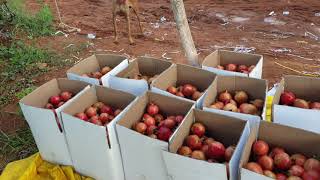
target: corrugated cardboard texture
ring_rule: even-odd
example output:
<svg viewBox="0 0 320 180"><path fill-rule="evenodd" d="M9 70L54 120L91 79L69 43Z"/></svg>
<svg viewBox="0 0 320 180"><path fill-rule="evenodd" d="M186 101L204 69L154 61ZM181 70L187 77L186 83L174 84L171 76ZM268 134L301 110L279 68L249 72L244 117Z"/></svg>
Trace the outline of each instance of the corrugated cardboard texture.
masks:
<svg viewBox="0 0 320 180"><path fill-rule="evenodd" d="M67 73L72 73L80 75L87 73L98 71L103 67L105 66L109 66L112 68L113 68L123 61L123 60L128 59L124 56L115 55L109 54L96 54L98 55L93 55L81 61L77 64L68 70Z"/></svg>
<svg viewBox="0 0 320 180"><path fill-rule="evenodd" d="M129 66L125 69L116 75L118 77L129 78L133 78L134 76L135 75L141 73L139 74L150 76L158 75L167 69L173 64L169 62L153 58L145 57L140 57L135 60L129 63Z"/></svg>
<svg viewBox="0 0 320 180"><path fill-rule="evenodd" d="M234 94L234 92L238 90L242 90L248 93L249 97L249 99L260 99L265 100L266 96L267 82L264 80L257 79L244 77L234 76L217 76L216 81L217 82L212 83L207 92L207 94L204 101L204 107L208 107L215 101L218 94L226 90L231 93Z"/></svg>
<svg viewBox="0 0 320 180"><path fill-rule="evenodd" d="M237 65L243 64L248 66L252 65L256 65L262 58L262 56L260 55L244 53L240 53L231 51L221 50L217 50L205 58L202 64L202 65L211 67L215 67L218 65L226 65L232 63L239 64Z"/></svg>
<svg viewBox="0 0 320 180"><path fill-rule="evenodd" d="M44 84L25 97L20 101L24 104L35 107L42 108L48 103L48 99L53 95L57 95L63 91L69 91L73 93L74 94L76 94L82 90L87 86L89 85L88 83L80 81L70 80L64 78L60 78L58 79L54 79Z"/></svg>
<svg viewBox="0 0 320 180"><path fill-rule="evenodd" d="M252 145L256 139L260 139L266 141L271 147L271 148L275 146L279 146L283 148L290 154L297 153L301 153L309 157L320 156L320 138L319 134L314 133L307 131L278 124L261 121L258 133L258 135L253 132L246 146L246 150L244 152L241 163L242 166L247 163L250 155Z"/></svg>
<svg viewBox="0 0 320 180"><path fill-rule="evenodd" d="M128 128L131 129L132 125L136 122L140 121L143 114L144 114L146 106L150 103L152 102L159 106L160 109L163 114L167 116L170 115L185 115L191 109L194 104L194 103L187 101L182 100L175 98L166 96L148 91L135 102L131 107L130 111L128 111L118 123L118 124Z"/></svg>

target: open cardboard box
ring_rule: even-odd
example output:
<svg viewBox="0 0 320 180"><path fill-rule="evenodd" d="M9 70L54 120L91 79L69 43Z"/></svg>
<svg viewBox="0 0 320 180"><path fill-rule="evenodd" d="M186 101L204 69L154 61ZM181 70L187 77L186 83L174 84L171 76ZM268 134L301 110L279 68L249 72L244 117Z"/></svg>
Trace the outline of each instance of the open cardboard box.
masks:
<svg viewBox="0 0 320 180"><path fill-rule="evenodd" d="M116 74L128 66L128 61L127 57L118 55L110 54L97 54L89 57L81 61L77 64L75 65L67 71L67 75L68 79L77 80L78 80L90 83L90 84L99 85L102 83L103 86L105 86L109 87L109 77ZM113 69L106 74L101 77L101 81L100 83L99 79L81 76L84 74L98 71L105 66L108 66Z"/></svg>
<svg viewBox="0 0 320 180"><path fill-rule="evenodd" d="M311 131L315 132L320 133L320 110L308 109L299 108L290 106L280 105L280 98L281 94L285 91L289 91L293 92L296 96L296 98L299 98L311 101L315 101L320 102L320 78L307 77L297 76L285 76L281 81L277 88L273 101L273 113L272 111L273 118L273 122L282 124Z"/></svg>
<svg viewBox="0 0 320 180"><path fill-rule="evenodd" d="M286 152L290 155L297 153L301 153L309 158L315 156L320 156L320 135L315 133L303 130L274 123L264 121L260 121L260 126L252 130L244 149L240 162L240 176L241 180L271 180L271 178L265 176L251 171L244 168L244 166L248 163L251 153L251 149L253 144L257 139L266 141L269 145L271 149L276 146L284 148Z"/></svg>
<svg viewBox="0 0 320 180"><path fill-rule="evenodd" d="M197 107L200 108L202 107L202 103L207 89L212 83L215 79L217 75L213 73L202 69L186 65L178 64L177 65L171 66L168 70L163 73L153 82L151 86L151 90L158 93L183 99L190 101L195 102ZM186 98L183 98L167 92L167 87L172 86L178 87L178 86L186 84L187 83L191 84L197 87L200 92L203 92L202 96L196 101L191 100Z"/></svg>
<svg viewBox="0 0 320 180"><path fill-rule="evenodd" d="M250 128L249 121L245 121L235 118L218 114L194 109L186 118L177 132L170 142L169 147L170 152L163 151L164 160L170 177L175 180L193 180L197 179L202 180L228 180L228 175L230 180L237 180L239 163L242 152L250 133ZM228 165L220 163L210 163L205 161L193 159L191 158L176 154L180 146L182 146L185 139L189 134L191 126L195 121L204 124L208 133L207 136L215 139L223 143L226 148L230 145L236 145L236 148ZM229 176L227 172L227 167L229 170Z"/></svg>
<svg viewBox="0 0 320 180"><path fill-rule="evenodd" d="M132 130L132 126L137 122L141 120L147 106L151 102L157 104L164 115L187 115L194 106L194 103L163 95L147 91L146 93L137 99L126 114L117 123L116 127L121 149L121 152L125 174L127 180L164 180L169 179L162 156L161 150L168 151L168 142L163 141L146 136ZM179 125L175 132L179 131ZM175 133L169 139L170 142Z"/></svg>
<svg viewBox="0 0 320 180"><path fill-rule="evenodd" d="M264 80L252 78L236 76L217 76L217 77L208 89L205 97L203 101L203 110L231 116L247 120L256 120L265 119L266 101L267 86L267 82ZM246 114L235 112L225 111L223 110L210 108L210 105L214 103L219 93L224 91L226 90L232 94L238 90L242 90L248 93L249 99L260 99L264 100L264 105L261 116Z"/></svg>
<svg viewBox="0 0 320 180"><path fill-rule="evenodd" d="M132 79L135 75L140 74L144 75L149 76L159 75L165 71L171 66L173 65L171 62L153 58L147 57L140 57L135 60L129 63L129 66L122 71L115 75L111 77L110 78L110 87L116 89L122 90L133 94L138 96L143 94L143 93L149 89L149 85L147 81L143 79L142 80L138 80Z"/></svg>
<svg viewBox="0 0 320 180"><path fill-rule="evenodd" d="M103 179L108 180L112 179L117 180L124 180L124 176L119 144L115 129L115 125L120 118L129 110L130 106L135 99L133 95L128 93L100 86L94 86L86 91L62 111L62 117L66 133L66 136L74 166L76 171L90 177L101 180ZM121 113L112 120L106 127L93 124L92 123L83 121L73 116L77 113L84 112L85 109L98 101L104 102L112 107L123 109Z"/></svg>
<svg viewBox="0 0 320 180"><path fill-rule="evenodd" d="M84 89L89 88L89 84L85 82L71 80L65 79L54 79L39 87L31 93L23 98L19 103L25 118L29 125L38 148L42 158L50 162L65 165L72 165L72 161L69 152L65 137L63 125L60 114L60 112L78 96L82 93ZM57 95L63 91L69 91L76 95L60 107L54 110L44 108L48 101L51 96Z"/></svg>
<svg viewBox="0 0 320 180"><path fill-rule="evenodd" d="M246 53L242 53L224 50L217 50L212 53L206 57L202 63L202 68L215 73L219 75L228 76L243 76L261 79L262 75L263 63L263 56L261 55L252 54ZM221 70L216 68L219 64L220 65L226 66L224 65L229 64L231 63L235 63L233 64L241 65L241 64L249 66L253 65L257 66L248 74L246 74L238 72L233 72L225 70Z"/></svg>

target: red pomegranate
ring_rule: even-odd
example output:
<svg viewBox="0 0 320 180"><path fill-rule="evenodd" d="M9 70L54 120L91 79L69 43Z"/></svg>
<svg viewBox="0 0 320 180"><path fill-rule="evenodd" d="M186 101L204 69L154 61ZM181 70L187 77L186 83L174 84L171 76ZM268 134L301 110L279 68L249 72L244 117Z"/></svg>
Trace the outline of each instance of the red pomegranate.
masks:
<svg viewBox="0 0 320 180"><path fill-rule="evenodd" d="M204 125L201 123L194 123L191 128L191 133L196 135L201 138L205 133L206 130Z"/></svg>
<svg viewBox="0 0 320 180"><path fill-rule="evenodd" d="M157 134L157 136L159 140L168 141L171 135L172 135L172 131L168 128L163 126L159 128Z"/></svg>
<svg viewBox="0 0 320 180"><path fill-rule="evenodd" d="M201 148L202 144L201 140L200 139L197 135L189 135L186 139L186 145L188 146L193 150L197 150Z"/></svg>
<svg viewBox="0 0 320 180"><path fill-rule="evenodd" d="M246 164L245 168L249 170L259 174L263 174L263 171L260 165L254 162L250 162Z"/></svg>
<svg viewBox="0 0 320 180"><path fill-rule="evenodd" d="M217 141L210 143L208 148L207 155L209 158L214 159L223 159L225 155L225 148L223 144Z"/></svg>
<svg viewBox="0 0 320 180"><path fill-rule="evenodd" d="M296 98L294 94L295 93L293 93L289 91L284 91L281 95L280 100L280 104L285 105L293 105L294 102Z"/></svg>
<svg viewBox="0 0 320 180"><path fill-rule="evenodd" d="M274 160L274 164L278 169L282 170L286 170L290 168L291 164L290 158L288 154L286 153L280 153L276 155L275 154Z"/></svg>
<svg viewBox="0 0 320 180"><path fill-rule="evenodd" d="M267 155L269 150L269 146L265 141L260 140L256 141L253 145L253 150L254 154L261 156L266 155Z"/></svg>

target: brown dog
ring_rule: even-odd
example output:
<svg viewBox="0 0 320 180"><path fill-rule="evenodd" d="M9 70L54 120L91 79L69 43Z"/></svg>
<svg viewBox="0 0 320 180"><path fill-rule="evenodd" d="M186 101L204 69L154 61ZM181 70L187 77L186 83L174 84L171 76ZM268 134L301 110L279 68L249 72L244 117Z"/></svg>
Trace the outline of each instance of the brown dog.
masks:
<svg viewBox="0 0 320 180"><path fill-rule="evenodd" d="M140 19L138 13L138 0L112 0L113 6L113 18L115 37L115 43L118 43L118 36L117 31L116 16L119 14L121 14L125 16L127 23L128 33L128 37L130 44L134 44L134 42L131 35L130 18L130 9L132 9L134 13L137 17L139 23L139 27L142 34L143 34L143 31L141 25Z"/></svg>

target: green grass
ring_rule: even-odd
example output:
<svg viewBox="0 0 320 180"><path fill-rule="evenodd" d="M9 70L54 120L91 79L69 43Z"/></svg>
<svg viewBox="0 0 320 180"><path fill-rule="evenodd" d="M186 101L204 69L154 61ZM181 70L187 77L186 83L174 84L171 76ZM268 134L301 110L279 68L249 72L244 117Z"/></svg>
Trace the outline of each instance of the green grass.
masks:
<svg viewBox="0 0 320 180"><path fill-rule="evenodd" d="M32 92L32 91L36 89L36 86L30 86L32 87L28 87L21 90L20 92L16 93L15 97L16 96L19 100L21 99Z"/></svg>

